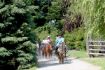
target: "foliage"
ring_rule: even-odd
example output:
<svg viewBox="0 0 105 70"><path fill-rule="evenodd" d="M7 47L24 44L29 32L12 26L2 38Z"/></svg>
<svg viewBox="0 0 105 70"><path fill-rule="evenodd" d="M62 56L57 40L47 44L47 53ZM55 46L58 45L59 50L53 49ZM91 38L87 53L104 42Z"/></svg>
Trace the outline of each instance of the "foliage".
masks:
<svg viewBox="0 0 105 70"><path fill-rule="evenodd" d="M85 28L85 31L82 32L83 31L77 32L77 35L74 31L75 31L75 27L74 30L70 30L72 31L74 32L70 32L70 34L66 32L65 36L66 36L65 38L67 39L67 43L71 45L70 49L71 48L75 48L77 44L78 47L80 44L80 42L76 42L77 38L78 39L77 37L81 37L79 38L83 37L82 45L85 45L83 41L85 41L85 37L87 36L88 35L92 36L94 39L100 38L104 39L102 38L105 37L104 26L105 28L104 24L105 26L104 22L104 18L103 14L105 13L104 11L105 7L104 4L105 6L105 1L103 0L91 0L93 1L89 0L70 0L69 3L70 1L70 6L68 8L66 16L66 21L69 21L65 23L68 23L64 26L67 26L64 28L68 30L69 32L69 29L71 29L71 27L74 27L75 22L77 22L77 20L75 16L78 15L76 16L80 15L81 16L81 20L84 25L83 27ZM81 32L84 33L86 36L81 36L84 34L80 34ZM78 31L79 31L79 30L77 27ZM74 42L75 40L75 44ZM72 22L72 25L71 24Z"/></svg>
<svg viewBox="0 0 105 70"><path fill-rule="evenodd" d="M84 27L82 23L82 17L81 13L77 11L77 13L71 10L73 4L74 7L74 3L68 0L60 0L62 1L57 0L53 0L52 2L51 0L51 4L48 8L48 11L46 17L45 15L46 20L46 24L43 25L45 26L37 27L39 28L35 29L35 32L37 32L37 34L41 40L45 39L47 35L49 35L53 36L53 40L55 40L56 35L61 32L65 30L65 31L68 30L69 32L66 32L65 32L65 36L66 42L69 46L70 44L70 48L81 49L85 49L84 36ZM81 27L82 26L81 30L79 27ZM77 37L76 34L79 34ZM69 31L73 31L75 32L71 32ZM54 31L55 33L52 32Z"/></svg>
<svg viewBox="0 0 105 70"><path fill-rule="evenodd" d="M65 31L65 35L64 35L67 46L68 44L70 49L86 49L85 44L85 39L84 32L86 35L89 34L95 37L93 38L100 37L105 38L105 29L104 31L105 24L105 20L104 22L105 16L104 17L105 11L105 1L103 0L0 0L0 54L0 64L4 65L9 63L12 61L18 64L17 66L19 65L23 65L27 67L26 64L30 67L30 63L34 62L36 60L35 55L35 45L32 43L35 43L35 39L38 40L42 40L47 37L46 36L50 35L54 42L55 40L55 36L60 32ZM37 33L36 35L34 34ZM38 36L37 38L35 37ZM36 29L35 27L36 25Z"/></svg>
<svg viewBox="0 0 105 70"><path fill-rule="evenodd" d="M12 65L16 68L12 69L13 70L17 69L20 64L23 67L29 64L31 64L35 62L36 61L35 52L35 44L34 46L35 38L32 36L34 36L32 31L34 27L35 26L33 22L33 18L32 14L34 14L34 12L37 7L31 4L32 1L28 0L0 0L0 54L1 52L0 57L0 65Z"/></svg>
<svg viewBox="0 0 105 70"><path fill-rule="evenodd" d="M36 16L34 16L34 22L35 22L37 27L40 26L44 26L46 24L50 24L48 23L54 21L55 23L54 24L57 29L62 30L63 26L61 22L61 21L64 16L63 17L65 10L66 12L66 10L68 6L66 8L66 3L67 3L69 2L64 3L66 2L62 2L66 0L35 0L35 6L36 4L39 8L35 11L37 12L35 12Z"/></svg>
<svg viewBox="0 0 105 70"><path fill-rule="evenodd" d="M35 67L33 67L29 69L24 69L27 70L37 70L37 68Z"/></svg>
<svg viewBox="0 0 105 70"><path fill-rule="evenodd" d="M50 21L51 20L56 20L60 19L60 13L61 9L60 2L61 1L55 0L51 2L51 6L48 8L48 12L46 18L46 19Z"/></svg>
<svg viewBox="0 0 105 70"><path fill-rule="evenodd" d="M88 29L88 31L91 30L92 35L98 37L101 36L105 38L105 34L104 34L104 26L105 26L104 19L105 19L104 17L103 14L105 14L105 10L104 9L105 9L105 6L104 5L105 5L105 1L103 0L84 1L83 6L85 6L84 9L87 10L87 11L84 11L85 16L89 17L87 18L87 22L84 23L87 25L88 24L88 28L87 29ZM87 12L87 11L89 11ZM90 18L90 19L89 18ZM86 19L85 20L86 20Z"/></svg>
<svg viewBox="0 0 105 70"><path fill-rule="evenodd" d="M43 26L46 22L46 17L48 12L48 8L51 4L51 0L34 0L34 5L39 7L40 8L36 9L36 13L35 11L36 16L34 16L34 23L35 21L37 28L39 26Z"/></svg>
<svg viewBox="0 0 105 70"><path fill-rule="evenodd" d="M65 41L69 48L71 49L84 50L86 49L85 45L84 34L84 27L79 27L81 28L78 28L71 32L65 32L64 38L65 36Z"/></svg>
<svg viewBox="0 0 105 70"><path fill-rule="evenodd" d="M67 0L54 0L51 2L51 6L49 6L48 11L46 18L48 22L55 21L55 27L61 31L63 31L63 27L64 23L62 23L62 19L63 20L69 5L69 1Z"/></svg>
<svg viewBox="0 0 105 70"><path fill-rule="evenodd" d="M104 4L105 6L105 1L103 0L91 0L93 1L89 0L70 0L71 4L71 5L68 11L68 14L76 14L80 13L82 15L83 21L85 25L86 31L86 35L89 34L93 37L95 38L100 37L105 37L104 34L104 24L105 26L104 21L104 16L103 15L105 12L104 13L105 9L104 11L105 7Z"/></svg>
<svg viewBox="0 0 105 70"><path fill-rule="evenodd" d="M54 43L56 35L58 34L59 30L57 28L50 24L48 25L48 24L41 27L36 28L34 31L37 35L38 36L38 40L42 41L44 39L48 37L46 36L51 36L53 43ZM50 31L50 32L49 33L49 31Z"/></svg>

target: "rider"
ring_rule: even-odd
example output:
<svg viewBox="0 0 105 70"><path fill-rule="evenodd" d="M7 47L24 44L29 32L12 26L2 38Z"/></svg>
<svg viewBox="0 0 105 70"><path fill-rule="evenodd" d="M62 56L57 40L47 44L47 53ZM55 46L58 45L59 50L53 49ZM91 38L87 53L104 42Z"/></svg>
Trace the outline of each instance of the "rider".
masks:
<svg viewBox="0 0 105 70"><path fill-rule="evenodd" d="M50 44L52 41L49 35L45 40L42 41L42 43L46 44Z"/></svg>
<svg viewBox="0 0 105 70"><path fill-rule="evenodd" d="M46 45L51 45L52 41L50 37L51 36L47 36L47 38L46 39L42 41L42 43L44 46L42 47L48 46Z"/></svg>
<svg viewBox="0 0 105 70"><path fill-rule="evenodd" d="M48 43L51 44L52 41L49 35L47 38Z"/></svg>
<svg viewBox="0 0 105 70"><path fill-rule="evenodd" d="M56 55L57 53L58 48L62 45L64 45L64 37L62 35L58 35L56 38L55 45L55 51Z"/></svg>

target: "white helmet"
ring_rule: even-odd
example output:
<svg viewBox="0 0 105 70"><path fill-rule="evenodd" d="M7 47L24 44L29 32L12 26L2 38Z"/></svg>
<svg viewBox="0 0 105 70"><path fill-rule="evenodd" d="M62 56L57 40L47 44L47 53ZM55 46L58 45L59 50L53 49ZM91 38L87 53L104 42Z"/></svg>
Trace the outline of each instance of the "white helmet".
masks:
<svg viewBox="0 0 105 70"><path fill-rule="evenodd" d="M50 37L49 35L48 37Z"/></svg>

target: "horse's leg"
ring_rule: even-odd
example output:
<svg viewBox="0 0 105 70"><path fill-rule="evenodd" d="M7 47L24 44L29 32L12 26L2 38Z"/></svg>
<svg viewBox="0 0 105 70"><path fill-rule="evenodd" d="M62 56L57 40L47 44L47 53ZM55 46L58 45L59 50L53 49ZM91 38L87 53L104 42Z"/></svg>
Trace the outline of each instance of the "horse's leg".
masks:
<svg viewBox="0 0 105 70"><path fill-rule="evenodd" d="M50 52L46 53L48 54L48 60L50 57Z"/></svg>
<svg viewBox="0 0 105 70"><path fill-rule="evenodd" d="M45 52L45 56L47 59L48 54L47 50L47 46Z"/></svg>
<svg viewBox="0 0 105 70"><path fill-rule="evenodd" d="M46 48L46 57L47 59L49 54L48 53L48 48Z"/></svg>
<svg viewBox="0 0 105 70"><path fill-rule="evenodd" d="M46 47L44 47L43 52L43 57L46 58L47 57L46 52Z"/></svg>
<svg viewBox="0 0 105 70"><path fill-rule="evenodd" d="M64 48L64 53L65 55L64 56L66 57L66 48Z"/></svg>
<svg viewBox="0 0 105 70"><path fill-rule="evenodd" d="M50 50L50 58L52 55L52 50Z"/></svg>
<svg viewBox="0 0 105 70"><path fill-rule="evenodd" d="M45 52L44 48L42 53L43 57L45 57Z"/></svg>
<svg viewBox="0 0 105 70"><path fill-rule="evenodd" d="M49 59L52 55L52 50L50 48L48 51L48 57Z"/></svg>
<svg viewBox="0 0 105 70"><path fill-rule="evenodd" d="M50 54L51 57L52 55L53 49L51 45Z"/></svg>
<svg viewBox="0 0 105 70"><path fill-rule="evenodd" d="M58 49L56 49L56 55L58 58L60 64L61 62L60 51L59 53Z"/></svg>
<svg viewBox="0 0 105 70"><path fill-rule="evenodd" d="M60 65L62 62L62 57L60 53Z"/></svg>
<svg viewBox="0 0 105 70"><path fill-rule="evenodd" d="M58 53L58 57L60 65L62 62L61 53Z"/></svg>
<svg viewBox="0 0 105 70"><path fill-rule="evenodd" d="M52 53L52 47L53 46L49 45L47 47L47 57L50 58Z"/></svg>
<svg viewBox="0 0 105 70"><path fill-rule="evenodd" d="M50 46L50 56L52 56L52 53L53 49L51 45Z"/></svg>
<svg viewBox="0 0 105 70"><path fill-rule="evenodd" d="M47 58L49 59L51 55L50 53L50 49L48 47L47 50Z"/></svg>
<svg viewBox="0 0 105 70"><path fill-rule="evenodd" d="M52 49L49 49L48 53L49 59L52 55Z"/></svg>
<svg viewBox="0 0 105 70"><path fill-rule="evenodd" d="M56 55L59 61L60 64L60 60L59 55L60 54Z"/></svg>
<svg viewBox="0 0 105 70"><path fill-rule="evenodd" d="M47 59L47 53L46 51L45 56Z"/></svg>
<svg viewBox="0 0 105 70"><path fill-rule="evenodd" d="M42 48L42 56L44 56L44 48Z"/></svg>
<svg viewBox="0 0 105 70"><path fill-rule="evenodd" d="M47 52L45 48L45 58L47 58Z"/></svg>
<svg viewBox="0 0 105 70"><path fill-rule="evenodd" d="M64 63L64 54L62 52L61 60L62 58L61 62Z"/></svg>

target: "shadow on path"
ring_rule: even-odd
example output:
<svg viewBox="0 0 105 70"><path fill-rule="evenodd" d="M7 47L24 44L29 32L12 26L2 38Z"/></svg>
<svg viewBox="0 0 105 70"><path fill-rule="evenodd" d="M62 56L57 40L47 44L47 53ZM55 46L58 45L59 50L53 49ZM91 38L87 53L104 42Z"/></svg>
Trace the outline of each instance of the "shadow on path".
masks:
<svg viewBox="0 0 105 70"><path fill-rule="evenodd" d="M38 63L39 64L38 67L39 68L52 66L63 65L67 64L71 64L71 62L72 62L70 58L65 58L64 63L63 64L59 64L59 62L57 58L55 57L57 56L52 56L52 58L48 59L43 58L39 58Z"/></svg>

